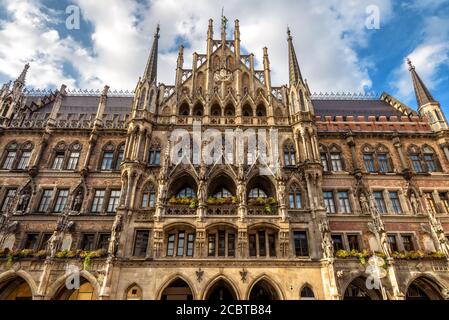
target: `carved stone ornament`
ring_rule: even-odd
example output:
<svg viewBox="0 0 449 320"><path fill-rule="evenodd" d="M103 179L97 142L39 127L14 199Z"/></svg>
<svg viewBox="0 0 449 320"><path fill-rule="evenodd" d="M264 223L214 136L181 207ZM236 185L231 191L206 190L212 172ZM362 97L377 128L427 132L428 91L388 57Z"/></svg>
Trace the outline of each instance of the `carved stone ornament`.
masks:
<svg viewBox="0 0 449 320"><path fill-rule="evenodd" d="M224 68L221 68L219 71L215 72L214 76L214 80L217 82L228 82L233 81L233 76L232 72Z"/></svg>

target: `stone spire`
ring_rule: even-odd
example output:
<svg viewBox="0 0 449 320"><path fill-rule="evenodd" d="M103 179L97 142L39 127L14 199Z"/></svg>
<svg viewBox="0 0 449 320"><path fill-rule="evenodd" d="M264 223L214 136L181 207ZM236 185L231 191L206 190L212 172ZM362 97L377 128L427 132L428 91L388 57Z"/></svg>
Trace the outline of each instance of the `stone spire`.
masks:
<svg viewBox="0 0 449 320"><path fill-rule="evenodd" d="M435 103L436 101L433 97L430 92L427 88L422 80L417 73L415 69L415 67L412 63L410 59L407 59L407 61L413 82L418 108L426 104L431 103Z"/></svg>
<svg viewBox="0 0 449 320"><path fill-rule="evenodd" d="M156 30L156 33L154 34L154 38L152 47L148 60L145 71L143 77L143 81L156 82L157 76L157 69L158 47L158 42L160 35L159 36L160 27L158 23Z"/></svg>
<svg viewBox="0 0 449 320"><path fill-rule="evenodd" d="M28 70L30 67L29 63L25 64L24 68L21 73L19 77L15 80L14 84L21 84L23 86L25 83L26 77Z"/></svg>
<svg viewBox="0 0 449 320"><path fill-rule="evenodd" d="M298 85L299 83L303 83L303 80L299 66L297 58L293 44L292 39L291 33L289 28L287 28L288 41L289 63L289 73L290 85Z"/></svg>

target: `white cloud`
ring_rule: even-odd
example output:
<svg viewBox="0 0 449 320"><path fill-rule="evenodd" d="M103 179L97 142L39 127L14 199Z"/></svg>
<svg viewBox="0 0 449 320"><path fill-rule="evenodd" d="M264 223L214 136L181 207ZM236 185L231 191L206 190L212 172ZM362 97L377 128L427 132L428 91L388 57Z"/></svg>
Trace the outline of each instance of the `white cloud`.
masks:
<svg viewBox="0 0 449 320"><path fill-rule="evenodd" d="M143 73L156 23L161 22L161 34L158 73L159 81L169 84L173 84L175 75L176 54L173 50L177 39L181 38L190 45L185 51L185 68L190 68L192 51L205 52L208 18L215 18L215 38L220 38L219 21L222 6L225 6L225 13L229 20L229 29L233 28L233 20L238 18L240 23L242 46L250 52L254 52L258 61L262 61L262 47L267 46L269 51L273 81L273 85L280 85L288 82L288 58L286 36L286 25L290 26L303 75L308 79L312 91L360 91L372 85L367 68L369 61L362 61L355 50L356 46L365 46L370 32L376 32L365 28L366 7L374 3L380 7L381 26L391 17L391 0L356 1L320 0L296 1L292 0L278 1L229 1L153 0L147 6L131 0L101 1L76 0L82 11L83 17L93 25L94 29L91 40L94 48L87 50L70 38L61 38L40 13L44 12L38 0L19 0L6 5L9 12L24 12L28 15L13 13L13 20L0 26L0 61L3 72L11 76L16 75L22 64L31 58L35 60L30 71L30 84L34 86L57 86L64 81L70 86L75 85L75 80L62 74L62 63L70 61L80 75L79 86L89 88L101 88L105 83L116 88L133 89L139 76ZM27 8L18 11L12 7L20 5ZM14 52L5 55L13 44ZM228 30L228 37L233 32Z"/></svg>

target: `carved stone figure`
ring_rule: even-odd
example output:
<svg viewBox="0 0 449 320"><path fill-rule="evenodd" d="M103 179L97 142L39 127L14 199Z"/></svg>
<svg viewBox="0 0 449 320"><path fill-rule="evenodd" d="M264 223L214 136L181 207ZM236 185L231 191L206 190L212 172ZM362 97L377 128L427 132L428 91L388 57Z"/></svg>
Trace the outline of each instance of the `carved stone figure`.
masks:
<svg viewBox="0 0 449 320"><path fill-rule="evenodd" d="M410 201L413 213L417 215L418 213L419 215L419 205L418 201L414 192L412 192L410 196Z"/></svg>
<svg viewBox="0 0 449 320"><path fill-rule="evenodd" d="M31 196L29 195L28 190L21 194L20 197L19 202L17 208L18 211L22 211L22 212L26 211Z"/></svg>
<svg viewBox="0 0 449 320"><path fill-rule="evenodd" d="M360 195L359 199L360 203L360 207L361 207L362 214L370 214L370 207L369 202L364 193L362 192Z"/></svg>
<svg viewBox="0 0 449 320"><path fill-rule="evenodd" d="M50 255L51 258L55 257L59 245L60 239L60 234L59 232L55 230L50 238L47 243L47 250Z"/></svg>
<svg viewBox="0 0 449 320"><path fill-rule="evenodd" d="M277 197L280 205L285 205L285 201L286 189L285 184L283 180L278 180L278 188Z"/></svg>
<svg viewBox="0 0 449 320"><path fill-rule="evenodd" d="M123 223L122 221L123 219L122 215L118 214L115 218L111 231L111 236L108 249L108 253L110 257L115 257L117 253L118 249L119 239L120 233L122 229Z"/></svg>
<svg viewBox="0 0 449 320"><path fill-rule="evenodd" d="M81 209L83 201L83 190L79 190L75 196L75 197L72 204L72 210L77 212L81 211Z"/></svg>

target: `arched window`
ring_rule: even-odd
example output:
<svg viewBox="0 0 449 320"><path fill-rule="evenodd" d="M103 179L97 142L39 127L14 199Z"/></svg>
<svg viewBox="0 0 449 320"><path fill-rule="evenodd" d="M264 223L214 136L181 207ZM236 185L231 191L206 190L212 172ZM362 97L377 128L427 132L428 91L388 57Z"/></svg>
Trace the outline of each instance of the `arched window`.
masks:
<svg viewBox="0 0 449 320"><path fill-rule="evenodd" d="M68 170L76 170L78 165L79 159L80 158L81 144L77 142L74 143L73 142L69 148L69 153L68 160L66 168Z"/></svg>
<svg viewBox="0 0 449 320"><path fill-rule="evenodd" d="M193 257L194 253L195 231L193 228L185 226L180 226L172 229L167 232L166 237L166 257Z"/></svg>
<svg viewBox="0 0 449 320"><path fill-rule="evenodd" d="M10 107L11 101L11 99L9 99L4 105L3 111L2 113L2 117L6 117L8 113Z"/></svg>
<svg viewBox="0 0 449 320"><path fill-rule="evenodd" d="M214 103L211 107L211 116L217 117L221 116L221 108L219 104L218 103Z"/></svg>
<svg viewBox="0 0 449 320"><path fill-rule="evenodd" d="M148 208L154 208L156 203L156 193L154 187L151 185L147 185L143 190L141 202L141 208L145 209Z"/></svg>
<svg viewBox="0 0 449 320"><path fill-rule="evenodd" d="M113 143L109 142L103 147L103 151L101 163L101 170L107 171L108 170L112 170L113 166L114 155L115 147Z"/></svg>
<svg viewBox="0 0 449 320"><path fill-rule="evenodd" d="M292 142L287 142L284 146L284 165L287 166L292 166L296 165L295 149Z"/></svg>
<svg viewBox="0 0 449 320"><path fill-rule="evenodd" d="M53 159L51 167L51 169L56 170L62 170L64 165L65 156L67 149L65 142L60 141L55 147L53 153Z"/></svg>
<svg viewBox="0 0 449 320"><path fill-rule="evenodd" d="M249 117L253 116L253 114L251 106L249 104L245 104L242 109L242 115L245 117Z"/></svg>
<svg viewBox="0 0 449 320"><path fill-rule="evenodd" d="M382 145L379 145L376 150L376 156L379 170L381 173L385 173L392 172L392 163L388 148Z"/></svg>
<svg viewBox="0 0 449 320"><path fill-rule="evenodd" d="M5 149L4 155L3 156L3 160L2 169L6 170L10 170L13 169L15 161L17 156L18 150L18 144L15 142L10 142Z"/></svg>
<svg viewBox="0 0 449 320"><path fill-rule="evenodd" d="M226 198L231 197L233 196L231 192L227 189L225 188L221 188L212 196L215 198Z"/></svg>
<svg viewBox="0 0 449 320"><path fill-rule="evenodd" d="M193 115L196 116L203 116L203 107L201 103L197 103L194 107L193 111Z"/></svg>
<svg viewBox="0 0 449 320"><path fill-rule="evenodd" d="M331 150L330 151L330 157L331 167L332 171L336 172L343 171L344 169L344 164L341 150L336 146L332 146Z"/></svg>
<svg viewBox="0 0 449 320"><path fill-rule="evenodd" d="M245 95L249 93L250 83L250 79L248 73L243 73L242 78L242 87L243 95Z"/></svg>
<svg viewBox="0 0 449 320"><path fill-rule="evenodd" d="M300 89L299 94L300 105L301 111L305 111L306 110L305 106L304 97L302 92Z"/></svg>
<svg viewBox="0 0 449 320"><path fill-rule="evenodd" d="M369 173L374 172L376 171L374 162L375 154L374 149L369 145L367 145L363 147L363 159L366 171Z"/></svg>
<svg viewBox="0 0 449 320"><path fill-rule="evenodd" d="M180 106L179 111L179 115L182 116L189 116L190 112L190 105L189 107L188 103L185 102Z"/></svg>
<svg viewBox="0 0 449 320"><path fill-rule="evenodd" d="M234 257L236 249L236 240L237 230L233 228L225 226L218 226L207 229L208 253L208 257Z"/></svg>
<svg viewBox="0 0 449 320"><path fill-rule="evenodd" d="M225 108L225 112L224 110L225 116L230 117L235 116L235 108L232 104L228 104Z"/></svg>
<svg viewBox="0 0 449 320"><path fill-rule="evenodd" d="M142 109L144 106L147 93L147 89L145 88L144 88L141 93L139 100L139 109Z"/></svg>
<svg viewBox="0 0 449 320"><path fill-rule="evenodd" d="M267 198L267 194L262 189L258 188L255 188L251 189L248 195L249 198Z"/></svg>
<svg viewBox="0 0 449 320"><path fill-rule="evenodd" d="M126 297L127 300L142 300L142 290L139 286L135 285L132 286L132 287L128 289Z"/></svg>
<svg viewBox="0 0 449 320"><path fill-rule="evenodd" d="M264 257L268 256L272 257L276 257L277 253L277 246L278 238L277 240L278 233L276 230L269 228L255 228L248 231L248 241L249 257Z"/></svg>
<svg viewBox="0 0 449 320"><path fill-rule="evenodd" d="M411 145L410 147L409 145L408 152L409 156L412 166L413 170L417 173L423 173L424 171L423 165L421 161L420 152L419 147L415 146L416 145Z"/></svg>
<svg viewBox="0 0 449 320"><path fill-rule="evenodd" d="M157 142L155 142L150 145L148 157L148 164L151 165L156 166L160 165L160 156L161 148L159 143Z"/></svg>
<svg viewBox="0 0 449 320"><path fill-rule="evenodd" d="M256 111L256 115L259 117L265 117L267 115L266 112L266 108L264 104L262 103L258 105Z"/></svg>
<svg viewBox="0 0 449 320"><path fill-rule="evenodd" d="M294 209L301 209L302 207L301 194L300 189L296 186L294 186L290 189L289 194L289 208Z"/></svg>
<svg viewBox="0 0 449 320"><path fill-rule="evenodd" d="M293 114L297 112L297 109L295 97L293 92L291 92L290 97L291 109L291 113Z"/></svg>
<svg viewBox="0 0 449 320"><path fill-rule="evenodd" d="M186 188L182 188L179 192L178 190L177 197L180 198L194 198L196 196L194 190L190 187L184 187Z"/></svg>
<svg viewBox="0 0 449 320"><path fill-rule="evenodd" d="M125 143L122 143L119 147L117 153L116 161L115 165L115 169L118 170L120 170L120 166L124 159L124 157Z"/></svg>
<svg viewBox="0 0 449 320"><path fill-rule="evenodd" d="M320 150L320 160L323 167L323 171L325 172L329 172L329 165L327 149L322 145L321 144L319 148Z"/></svg>
<svg viewBox="0 0 449 320"><path fill-rule="evenodd" d="M437 172L441 171L440 168L439 162L434 150L430 146L424 145L422 149L422 156L428 172L432 173L433 172Z"/></svg>
<svg viewBox="0 0 449 320"><path fill-rule="evenodd" d="M300 296L301 300L315 300L315 298L314 294L312 290L309 286L304 286L301 291Z"/></svg>

